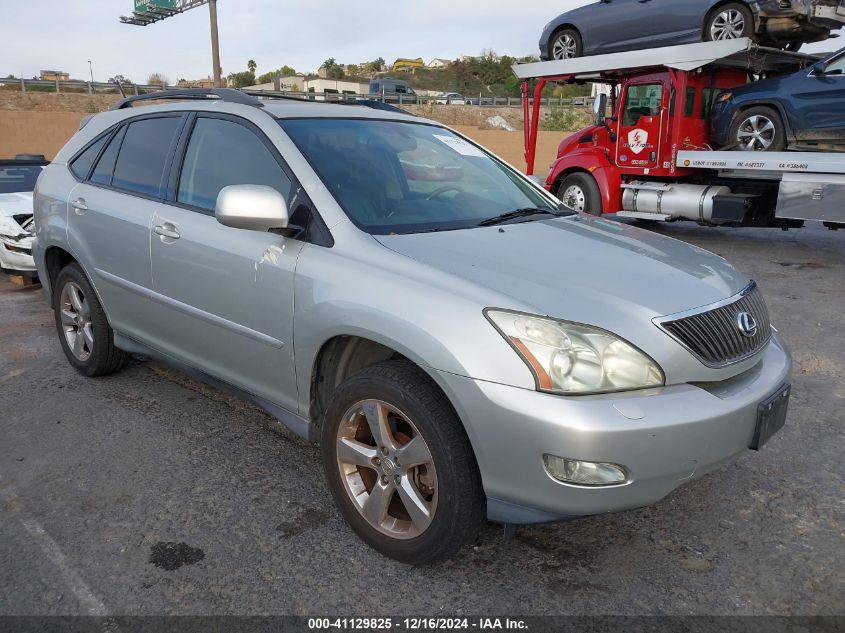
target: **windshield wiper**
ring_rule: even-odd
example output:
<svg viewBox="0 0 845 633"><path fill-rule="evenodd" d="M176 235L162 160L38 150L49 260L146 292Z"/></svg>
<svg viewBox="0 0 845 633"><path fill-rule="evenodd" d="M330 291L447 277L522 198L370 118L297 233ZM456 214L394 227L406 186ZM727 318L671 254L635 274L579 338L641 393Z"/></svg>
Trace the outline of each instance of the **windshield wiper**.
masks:
<svg viewBox="0 0 845 633"><path fill-rule="evenodd" d="M511 220L538 215L549 215L555 217L563 217L574 214L570 212L562 210L554 211L550 209L545 209L529 207L514 210L502 214L482 221L477 225L481 227L493 226L505 223Z"/></svg>

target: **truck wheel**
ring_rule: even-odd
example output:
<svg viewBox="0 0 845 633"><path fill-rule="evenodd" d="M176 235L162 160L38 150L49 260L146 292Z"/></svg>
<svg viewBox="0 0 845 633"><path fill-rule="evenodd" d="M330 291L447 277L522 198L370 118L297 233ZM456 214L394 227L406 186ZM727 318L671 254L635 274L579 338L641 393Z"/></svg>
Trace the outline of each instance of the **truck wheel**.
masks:
<svg viewBox="0 0 845 633"><path fill-rule="evenodd" d="M68 360L81 374L90 377L108 375L121 369L129 361L129 355L114 346L114 335L105 314L91 285L81 268L76 264L70 264L61 270L54 285L53 304L56 324L61 345Z"/></svg>
<svg viewBox="0 0 845 633"><path fill-rule="evenodd" d="M730 3L715 9L708 17L705 24L704 35L705 41L713 41L737 39L743 37L753 37L755 30L753 15L748 7L743 3Z"/></svg>
<svg viewBox="0 0 845 633"><path fill-rule="evenodd" d="M550 56L552 60L560 60L581 57L583 54L583 46L580 34L575 29L565 29L553 35L549 48Z"/></svg>
<svg viewBox="0 0 845 633"><path fill-rule="evenodd" d="M732 123L730 131L730 141L735 144L735 149L742 151L783 151L786 147L786 131L780 114L773 108L766 106L757 106L748 109L738 114Z"/></svg>
<svg viewBox="0 0 845 633"><path fill-rule="evenodd" d="M557 188L556 196L568 207L576 211L597 216L601 216L603 212L601 194L597 183L591 175L583 173L573 173L566 177Z"/></svg>
<svg viewBox="0 0 845 633"><path fill-rule="evenodd" d="M408 564L425 564L450 558L477 533L485 518L485 505L480 476L471 447L460 420L446 397L423 371L408 361L388 361L368 368L353 376L338 387L325 414L321 430L321 452L329 487L345 519L362 540L384 555Z"/></svg>

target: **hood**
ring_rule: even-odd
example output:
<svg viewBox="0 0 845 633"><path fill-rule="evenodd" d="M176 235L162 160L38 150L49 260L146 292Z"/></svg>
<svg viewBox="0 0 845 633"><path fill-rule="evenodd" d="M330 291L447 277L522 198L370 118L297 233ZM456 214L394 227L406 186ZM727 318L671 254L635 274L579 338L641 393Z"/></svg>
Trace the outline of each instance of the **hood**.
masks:
<svg viewBox="0 0 845 633"><path fill-rule="evenodd" d="M32 192L20 192L18 193L8 193L0 194L0 217L9 217L17 215L33 214L33 196Z"/></svg>
<svg viewBox="0 0 845 633"><path fill-rule="evenodd" d="M440 270L473 282L514 300L514 305L487 306L531 311L567 320L625 330L631 321L668 315L716 302L735 295L748 285L749 280L720 257L697 247L625 224L584 215L493 227L446 232L408 235L375 236L380 243L398 253Z"/></svg>

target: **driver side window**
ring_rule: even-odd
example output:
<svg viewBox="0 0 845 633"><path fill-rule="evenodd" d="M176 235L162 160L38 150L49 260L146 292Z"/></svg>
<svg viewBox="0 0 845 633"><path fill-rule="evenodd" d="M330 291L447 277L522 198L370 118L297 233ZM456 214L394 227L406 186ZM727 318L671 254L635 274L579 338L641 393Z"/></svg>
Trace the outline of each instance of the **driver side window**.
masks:
<svg viewBox="0 0 845 633"><path fill-rule="evenodd" d="M641 117L648 116L658 116L660 111L662 92L662 85L658 83L656 84L646 84L630 86L627 91L626 101L623 116L622 125L627 126L636 126Z"/></svg>
<svg viewBox="0 0 845 633"><path fill-rule="evenodd" d="M268 148L250 129L231 120L200 117L195 123L182 167L177 196L178 202L209 211L214 211L218 194L225 186L245 184L270 186L280 192L286 200L290 200L291 182Z"/></svg>

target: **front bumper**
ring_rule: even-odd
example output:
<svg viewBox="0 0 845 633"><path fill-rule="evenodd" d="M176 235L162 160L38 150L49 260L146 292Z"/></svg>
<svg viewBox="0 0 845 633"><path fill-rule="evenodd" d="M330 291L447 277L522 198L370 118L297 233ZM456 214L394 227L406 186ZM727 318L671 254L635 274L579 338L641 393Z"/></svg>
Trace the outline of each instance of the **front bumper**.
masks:
<svg viewBox="0 0 845 633"><path fill-rule="evenodd" d="M518 524L548 522L632 509L655 503L684 483L711 471L747 452L755 429L758 405L791 379L791 358L777 334L754 368L726 382L707 386L685 384L651 390L602 396L562 397L444 374L440 376L466 427L476 455L488 501L488 518L493 521ZM546 472L542 459L544 453L575 459L624 465L631 475L630 482L621 486L601 488L576 487L555 481Z"/></svg>
<svg viewBox="0 0 845 633"><path fill-rule="evenodd" d="M32 246L33 238L29 237L12 243L8 243L0 238L0 269L9 274L19 275L32 277L37 276L36 268L32 254Z"/></svg>

